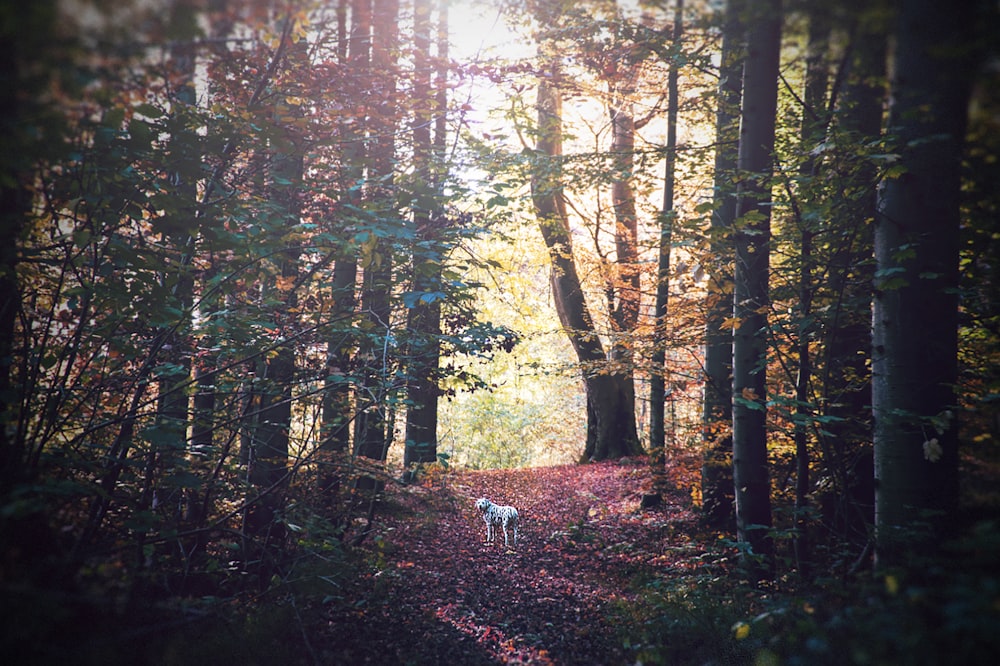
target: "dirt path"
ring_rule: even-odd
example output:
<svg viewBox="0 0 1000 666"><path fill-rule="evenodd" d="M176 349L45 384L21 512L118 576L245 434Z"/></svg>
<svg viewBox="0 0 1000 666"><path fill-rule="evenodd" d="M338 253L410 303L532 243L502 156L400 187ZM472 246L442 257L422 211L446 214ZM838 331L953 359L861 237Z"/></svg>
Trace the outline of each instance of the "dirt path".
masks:
<svg viewBox="0 0 1000 666"><path fill-rule="evenodd" d="M664 554L684 548L686 527L695 519L682 492L668 494L659 508L640 510L641 493L650 487L649 468L644 463L602 464L507 471L467 472L446 476L444 486L411 488L390 492L376 535L367 546L378 569L370 581L384 603L358 609L356 617L331 620L330 655L355 663L476 664L517 663L548 664L614 664L628 661L614 618L630 594L629 580L666 562ZM501 543L484 545L485 527L472 505L477 497L487 497L499 504L514 504L521 513L520 541L515 552L508 552Z"/></svg>

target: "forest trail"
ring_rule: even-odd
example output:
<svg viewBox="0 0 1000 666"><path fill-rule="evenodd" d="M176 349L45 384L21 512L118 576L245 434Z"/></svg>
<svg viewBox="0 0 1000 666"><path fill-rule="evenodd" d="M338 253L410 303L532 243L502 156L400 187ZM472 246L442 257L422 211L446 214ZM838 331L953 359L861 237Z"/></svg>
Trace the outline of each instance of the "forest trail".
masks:
<svg viewBox="0 0 1000 666"><path fill-rule="evenodd" d="M614 617L631 594L630 583L645 574L681 565L701 548L690 541L695 518L684 482L671 483L658 507L641 509L641 496L652 487L651 470L646 460L560 467L449 473L435 484L390 489L373 534L365 546L376 569L369 581L381 601L329 619L321 637L314 637L322 661L329 657L340 663L454 664L459 666L506 663L559 664L616 664L628 660ZM509 552L502 543L485 544L485 526L473 504L479 496L517 507L522 518L517 549Z"/></svg>

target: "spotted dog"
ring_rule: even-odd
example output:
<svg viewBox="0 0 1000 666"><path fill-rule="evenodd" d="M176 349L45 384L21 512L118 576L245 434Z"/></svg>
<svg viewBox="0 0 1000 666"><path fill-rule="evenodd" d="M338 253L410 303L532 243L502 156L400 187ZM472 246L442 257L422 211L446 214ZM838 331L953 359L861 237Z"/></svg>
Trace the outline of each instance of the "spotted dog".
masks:
<svg viewBox="0 0 1000 666"><path fill-rule="evenodd" d="M486 543L494 542L496 534L495 527L499 525L504 533L505 547L511 548L508 539L508 527L512 533L512 541L516 547L517 540L519 513L513 506L506 506L496 505L484 497L476 501L476 507L482 514L487 530Z"/></svg>

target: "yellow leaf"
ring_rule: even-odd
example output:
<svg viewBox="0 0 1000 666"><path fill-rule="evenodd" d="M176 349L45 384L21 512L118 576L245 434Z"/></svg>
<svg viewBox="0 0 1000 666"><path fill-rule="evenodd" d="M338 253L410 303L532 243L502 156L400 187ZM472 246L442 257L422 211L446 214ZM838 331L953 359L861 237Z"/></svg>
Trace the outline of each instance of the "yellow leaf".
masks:
<svg viewBox="0 0 1000 666"><path fill-rule="evenodd" d="M750 626L747 622L739 621L732 626L732 629L735 639L739 641L746 639L750 633Z"/></svg>

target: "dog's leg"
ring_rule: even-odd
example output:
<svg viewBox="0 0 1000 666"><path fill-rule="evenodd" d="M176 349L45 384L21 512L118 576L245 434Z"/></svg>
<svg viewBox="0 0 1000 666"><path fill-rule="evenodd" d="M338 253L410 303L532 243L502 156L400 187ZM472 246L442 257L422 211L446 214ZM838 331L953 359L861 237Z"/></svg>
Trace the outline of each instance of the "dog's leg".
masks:
<svg viewBox="0 0 1000 666"><path fill-rule="evenodd" d="M505 519L501 524L503 532L505 544L505 548L510 548L508 538L507 522Z"/></svg>

